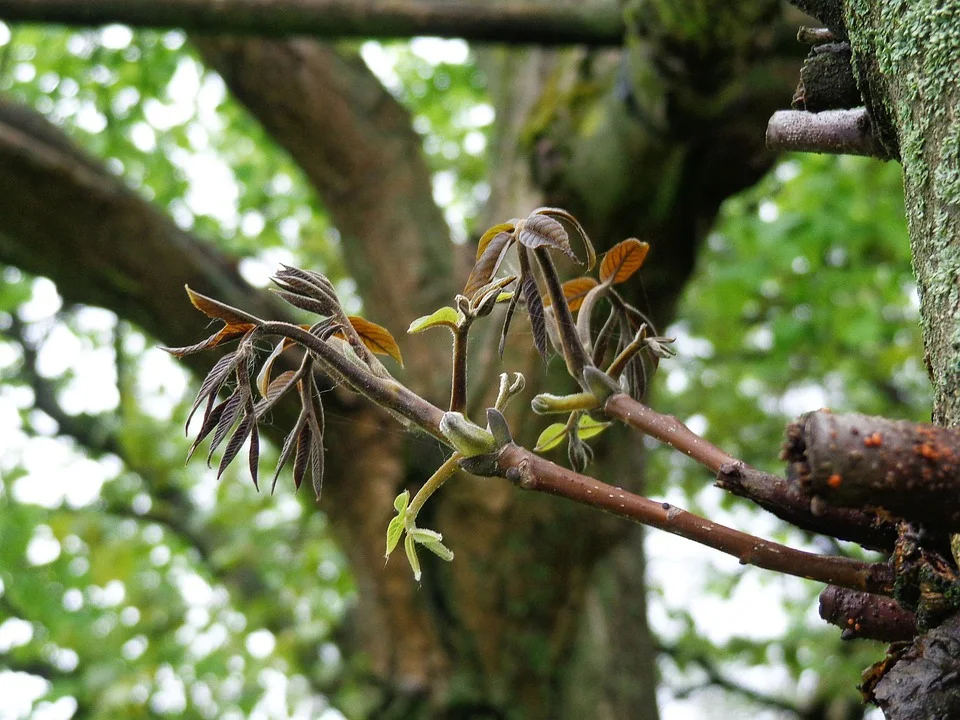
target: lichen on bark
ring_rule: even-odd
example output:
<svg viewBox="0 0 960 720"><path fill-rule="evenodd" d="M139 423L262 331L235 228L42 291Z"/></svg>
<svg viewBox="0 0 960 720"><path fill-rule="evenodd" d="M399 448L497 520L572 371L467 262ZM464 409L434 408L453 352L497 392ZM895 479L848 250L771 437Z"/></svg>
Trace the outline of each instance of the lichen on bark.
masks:
<svg viewBox="0 0 960 720"><path fill-rule="evenodd" d="M934 420L941 425L960 425L960 220L957 204L960 193L960 5L930 0L888 2L846 0L845 16L860 86L873 116L880 120L887 142L895 142L903 165L905 194L914 268L917 277L927 365L936 392Z"/></svg>

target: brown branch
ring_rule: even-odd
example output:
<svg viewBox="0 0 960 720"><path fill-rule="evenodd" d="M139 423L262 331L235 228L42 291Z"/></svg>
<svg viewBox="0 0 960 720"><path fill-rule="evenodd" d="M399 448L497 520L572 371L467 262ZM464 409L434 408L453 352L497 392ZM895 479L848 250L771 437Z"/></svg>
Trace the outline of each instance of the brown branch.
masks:
<svg viewBox="0 0 960 720"><path fill-rule="evenodd" d="M856 542L871 549L892 550L897 534L896 523L867 511L812 505L810 496L780 477L758 470L735 458L694 433L677 418L660 414L625 394L614 394L606 402L603 409L607 414L687 455L716 474L718 487L750 500L782 519L802 529Z"/></svg>
<svg viewBox="0 0 960 720"><path fill-rule="evenodd" d="M677 507L636 495L556 465L515 444L502 449L498 457L498 473L525 489L558 495L694 541L738 558L741 563L849 588L890 595L893 588L892 572L886 563L872 564L846 558L822 556L794 549L735 530L692 514Z"/></svg>
<svg viewBox="0 0 960 720"><path fill-rule="evenodd" d="M675 417L660 414L623 393L617 393L608 398L603 407L604 412L630 426L667 444L686 455L715 473L719 473L723 467L738 463L738 460L693 432L683 423Z"/></svg>
<svg viewBox="0 0 960 720"><path fill-rule="evenodd" d="M848 110L829 110L817 113L797 111L777 111L769 120L766 136L767 148L776 151L786 151L843 154L867 156L885 160L892 158L872 131L870 116L864 108Z"/></svg>
<svg viewBox="0 0 960 720"><path fill-rule="evenodd" d="M829 586L820 595L819 613L821 618L843 629L842 638L846 640L860 638L891 642L908 640L917 635L917 620L914 612L904 608L893 598L833 586Z"/></svg>
<svg viewBox="0 0 960 720"><path fill-rule="evenodd" d="M943 428L934 425L852 414L837 415L823 411L807 414L790 426L785 454L789 464L789 478L806 494L834 506L881 508L897 516L920 523L928 530L947 533L960 531L960 430Z"/></svg>
<svg viewBox="0 0 960 720"><path fill-rule="evenodd" d="M548 45L584 44L594 46L621 45L625 24L616 2L559 5L546 2L525 2L502 4L465 1L435 3L415 0L385 2L346 0L82 0L0 0L0 16L4 21L86 25L123 24L136 27L180 28L192 32L266 36L307 35L319 38L367 37L400 38L422 35L459 38L483 42Z"/></svg>

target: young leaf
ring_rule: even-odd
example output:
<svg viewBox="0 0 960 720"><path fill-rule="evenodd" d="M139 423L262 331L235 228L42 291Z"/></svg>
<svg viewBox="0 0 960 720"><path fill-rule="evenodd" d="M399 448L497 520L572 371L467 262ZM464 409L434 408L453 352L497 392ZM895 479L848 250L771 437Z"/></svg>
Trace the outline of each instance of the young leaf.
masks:
<svg viewBox="0 0 960 720"><path fill-rule="evenodd" d="M256 326L252 324L244 323L235 325L227 325L220 329L217 333L194 345L176 348L161 347L161 349L178 358L182 358L189 355L211 348L245 335Z"/></svg>
<svg viewBox="0 0 960 720"><path fill-rule="evenodd" d="M478 257L464 288L463 294L471 298L475 292L489 283L496 273L507 251L515 239L513 233L502 231L492 237Z"/></svg>
<svg viewBox="0 0 960 720"><path fill-rule="evenodd" d="M419 543L443 560L449 562L454 559L454 553L439 540L424 540Z"/></svg>
<svg viewBox="0 0 960 720"><path fill-rule="evenodd" d="M561 219L573 227L580 236L584 244L587 256L586 262L584 264L587 271L591 270L596 262L596 254L592 243L585 230L577 219L567 211L560 208L548 207L541 207L534 210L530 215L545 215L556 219L557 218Z"/></svg>
<svg viewBox="0 0 960 720"><path fill-rule="evenodd" d="M251 427L255 425L254 416L250 414L246 414L241 421L236 430L228 442L226 446L218 468L217 477L219 479L227 467L237 454L250 432Z"/></svg>
<svg viewBox="0 0 960 720"><path fill-rule="evenodd" d="M209 398L202 425L187 455L186 461L188 462L202 442L218 424L223 413L230 399L225 400L214 407L212 403L216 400L216 395L211 395Z"/></svg>
<svg viewBox="0 0 960 720"><path fill-rule="evenodd" d="M413 572L416 581L419 582L421 577L421 569L418 557L416 551L416 544L413 538L410 534L407 534L404 541L407 558Z"/></svg>
<svg viewBox="0 0 960 720"><path fill-rule="evenodd" d="M208 297L192 290L189 286L184 286L191 302L195 307L209 317L221 320L228 326L234 326L246 324L256 326L262 324L261 320L255 316L221 302Z"/></svg>
<svg viewBox="0 0 960 720"><path fill-rule="evenodd" d="M600 276L601 282L608 284L622 283L634 274L642 265L649 249L649 244L638 240L633 237L617 244L606 253L600 267Z"/></svg>
<svg viewBox="0 0 960 720"><path fill-rule="evenodd" d="M209 450L207 460L208 466L216 449L226 436L228 432L233 426L243 407L244 403L244 398L241 391L238 387L226 402L215 431Z"/></svg>
<svg viewBox="0 0 960 720"><path fill-rule="evenodd" d="M495 225L484 232L478 242L476 254L476 260L479 260L484 251L493 239L502 233L509 235L513 233L515 229L515 221L510 221Z"/></svg>
<svg viewBox="0 0 960 720"><path fill-rule="evenodd" d="M522 277L521 290L526 304L533 335L534 343L538 352L545 361L548 355L546 324L543 305L533 273L527 268ZM521 268L524 267L525 252L521 252Z"/></svg>
<svg viewBox="0 0 960 720"><path fill-rule="evenodd" d="M396 497L394 503L394 507L398 515L404 515L409 504L410 496L410 492L407 489Z"/></svg>
<svg viewBox="0 0 960 720"><path fill-rule="evenodd" d="M385 558L389 558L399 541L403 533L405 526L405 518L402 514L392 518L388 525L386 536L386 547Z"/></svg>
<svg viewBox="0 0 960 720"><path fill-rule="evenodd" d="M598 421L585 414L581 416L578 422L578 434L581 439L588 439L600 434L613 423Z"/></svg>
<svg viewBox="0 0 960 720"><path fill-rule="evenodd" d="M514 293L510 300L505 313L499 341L498 346L498 354L502 360L505 347L506 339L513 316L519 301L520 293Z"/></svg>
<svg viewBox="0 0 960 720"><path fill-rule="evenodd" d="M579 262L569 243L569 236L560 222L548 216L540 214L532 214L518 226L520 243L531 249L545 246L560 251L575 262Z"/></svg>
<svg viewBox="0 0 960 720"><path fill-rule="evenodd" d="M358 316L348 316L349 321L365 346L374 353L389 355L399 364L403 366L401 353L396 341L387 329L377 324Z"/></svg>
<svg viewBox="0 0 960 720"><path fill-rule="evenodd" d="M195 412L206 397L215 398L226 378L234 368L239 359L236 350L220 358L205 378L202 384L184 426L186 431ZM210 407L208 402L208 412Z"/></svg>
<svg viewBox="0 0 960 720"><path fill-rule="evenodd" d="M567 426L563 423L553 423L543 430L538 438L536 445L533 449L534 452L545 452L561 444L567 435Z"/></svg>
<svg viewBox="0 0 960 720"><path fill-rule="evenodd" d="M274 349L264 362L257 376L256 381L257 387L262 397L266 397L272 381L270 377L274 363L279 356L294 343L290 340L285 338L276 345Z"/></svg>
<svg viewBox="0 0 960 720"><path fill-rule="evenodd" d="M312 435L309 427L306 423L301 429L297 441L297 447L294 459L294 468L293 472L295 487L298 490L302 483L310 458L310 447Z"/></svg>
<svg viewBox="0 0 960 720"><path fill-rule="evenodd" d="M576 312L580 307L586 294L593 288L598 285L597 280L589 276L582 276L565 282L562 287L565 299L566 299L571 312ZM543 303L547 306L551 305L551 300L548 296Z"/></svg>
<svg viewBox="0 0 960 720"><path fill-rule="evenodd" d="M413 334L421 332L429 328L439 326L446 326L452 331L456 330L459 314L453 307L448 306L444 306L429 315L418 318L412 322L407 330L408 334Z"/></svg>
<svg viewBox="0 0 960 720"><path fill-rule="evenodd" d="M271 291L288 303L300 309L316 314L320 316L327 317L331 315L329 304L325 302L312 297L293 292L280 288L276 288Z"/></svg>
<svg viewBox="0 0 960 720"><path fill-rule="evenodd" d="M258 477L259 445L259 432L256 417L254 416L252 427L250 435L251 435L248 458L249 468L254 486L259 492Z"/></svg>
<svg viewBox="0 0 960 720"><path fill-rule="evenodd" d="M294 427L285 439L278 461L271 487L271 494L273 493L280 473L286 463L291 455L302 430L305 426L306 422L306 416L302 409Z"/></svg>

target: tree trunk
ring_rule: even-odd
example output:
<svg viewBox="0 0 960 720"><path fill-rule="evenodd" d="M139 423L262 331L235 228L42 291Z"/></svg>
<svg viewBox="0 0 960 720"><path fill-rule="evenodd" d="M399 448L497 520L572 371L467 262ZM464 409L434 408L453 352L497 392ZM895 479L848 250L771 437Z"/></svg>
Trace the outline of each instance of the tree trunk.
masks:
<svg viewBox="0 0 960 720"><path fill-rule="evenodd" d="M935 391L934 422L951 427L960 426L960 207L960 10L955 3L892 1L845 0L843 6L860 88L883 144L901 159L910 240L919 293L926 362ZM886 716L892 720L925 717L955 717L960 711L960 694L955 649L960 643L960 624L955 617L920 638L879 683L875 693Z"/></svg>

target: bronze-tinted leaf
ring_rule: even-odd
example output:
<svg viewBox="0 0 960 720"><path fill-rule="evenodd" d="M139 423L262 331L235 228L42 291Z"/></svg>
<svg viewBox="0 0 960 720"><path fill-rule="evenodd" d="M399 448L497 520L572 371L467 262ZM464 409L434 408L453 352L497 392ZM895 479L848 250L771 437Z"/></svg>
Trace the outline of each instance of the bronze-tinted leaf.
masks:
<svg viewBox="0 0 960 720"><path fill-rule="evenodd" d="M228 432L233 426L242 411L244 403L243 393L238 389L228 398L226 402L215 431L209 450L207 460L208 466L216 449L226 436Z"/></svg>
<svg viewBox="0 0 960 720"><path fill-rule="evenodd" d="M223 343L228 342L244 335L255 327L253 324L245 324L227 325L220 329L217 333L194 345L176 348L172 348L162 347L161 349L179 358L181 358L204 350L215 347Z"/></svg>
<svg viewBox="0 0 960 720"><path fill-rule="evenodd" d="M186 460L189 461L201 443L218 424L230 399L225 400L213 407L216 396L212 394L209 398L202 425L188 453Z"/></svg>
<svg viewBox="0 0 960 720"><path fill-rule="evenodd" d="M576 218L567 211L560 208L548 207L541 207L534 210L530 215L545 215L554 218L559 218L568 223L574 228L581 238L583 242L587 256L587 261L583 264L588 271L592 269L596 261L596 254L592 243L585 230Z"/></svg>
<svg viewBox="0 0 960 720"><path fill-rule="evenodd" d="M498 354L502 360L505 347L505 343L509 328L520 297L520 292L514 294L509 303L506 310L500 336L498 347Z"/></svg>
<svg viewBox="0 0 960 720"><path fill-rule="evenodd" d="M275 288L271 291L288 303L300 309L322 316L327 316L331 315L329 304L312 297L288 291L281 288Z"/></svg>
<svg viewBox="0 0 960 720"><path fill-rule="evenodd" d="M583 303L583 299L590 290L598 285L597 280L589 276L582 276L565 282L562 286L564 295L566 299L571 312L577 311ZM551 299L548 297L543 301L546 306L551 305Z"/></svg>
<svg viewBox="0 0 960 720"><path fill-rule="evenodd" d="M494 238L503 233L508 234L512 234L515 229L515 220L498 224L488 229L479 239L476 254L476 260L479 260L481 256L489 244Z"/></svg>
<svg viewBox="0 0 960 720"><path fill-rule="evenodd" d="M218 468L217 476L218 480L230 463L238 453L247 437L251 433L251 428L255 426L254 415L246 413L231 437L226 446Z"/></svg>
<svg viewBox="0 0 960 720"><path fill-rule="evenodd" d="M310 447L312 434L308 425L304 424L300 431L297 440L297 446L294 461L293 476L296 490L300 487L308 465L310 456Z"/></svg>
<svg viewBox="0 0 960 720"><path fill-rule="evenodd" d="M271 377L272 369L276 360L285 350L294 345L293 341L285 338L276 345L274 349L264 362L258 375L256 382L258 390L262 397L266 397L268 389L272 382Z"/></svg>
<svg viewBox="0 0 960 720"><path fill-rule="evenodd" d="M189 286L185 286L190 301L199 310L209 317L222 320L229 326L248 324L254 326L262 324L261 320L255 316L194 291Z"/></svg>
<svg viewBox="0 0 960 720"><path fill-rule="evenodd" d="M568 234L560 222L546 215L534 214L524 220L518 228L519 232L519 240L522 245L531 249L546 247L560 251L575 262L580 262L570 246Z"/></svg>
<svg viewBox="0 0 960 720"><path fill-rule="evenodd" d="M622 283L634 274L642 265L649 249L649 244L631 237L617 244L606 253L600 267L600 276L601 282L611 284Z"/></svg>
<svg viewBox="0 0 960 720"><path fill-rule="evenodd" d="M521 276L521 289L531 325L534 343L538 352L545 361L548 351L548 342L544 309L534 275L529 266L529 261L525 250L521 248L520 256Z"/></svg>
<svg viewBox="0 0 960 720"><path fill-rule="evenodd" d="M274 492L279 475L291 455L302 430L306 423L306 415L302 410L291 432L286 436L278 461L271 487L271 494Z"/></svg>
<svg viewBox="0 0 960 720"><path fill-rule="evenodd" d="M250 472L254 486L259 492L258 477L259 445L259 431L255 415L250 434L250 442L248 460Z"/></svg>
<svg viewBox="0 0 960 720"><path fill-rule="evenodd" d="M374 353L388 355L394 359L398 364L403 365L402 358L398 344L390 332L384 327L358 316L348 316L349 321L365 346Z"/></svg>
<svg viewBox="0 0 960 720"><path fill-rule="evenodd" d="M215 397L224 382L239 360L237 352L235 351L221 357L208 374L201 385L185 424L185 430L188 428L194 414L205 398Z"/></svg>
<svg viewBox="0 0 960 720"><path fill-rule="evenodd" d="M489 283L497 272L508 250L515 238L512 232L501 231L497 234L487 243L482 252L478 257L464 288L463 294L470 298L477 291Z"/></svg>

